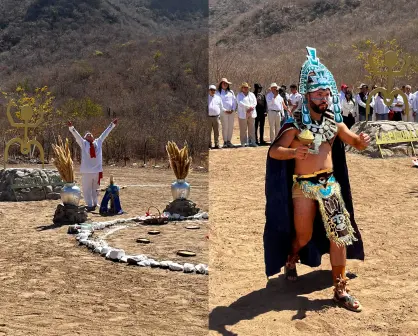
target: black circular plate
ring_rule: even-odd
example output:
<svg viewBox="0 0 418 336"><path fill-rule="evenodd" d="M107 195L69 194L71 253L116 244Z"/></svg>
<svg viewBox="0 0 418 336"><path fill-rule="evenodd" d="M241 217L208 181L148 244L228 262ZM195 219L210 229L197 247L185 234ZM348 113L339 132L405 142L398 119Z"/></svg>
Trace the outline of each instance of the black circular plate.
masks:
<svg viewBox="0 0 418 336"><path fill-rule="evenodd" d="M150 240L146 238L140 238L136 239L136 241L137 243L148 244L150 243Z"/></svg>
<svg viewBox="0 0 418 336"><path fill-rule="evenodd" d="M196 253L192 252L193 251L183 250L179 250L177 253L177 255L184 257L192 257L196 256Z"/></svg>
<svg viewBox="0 0 418 336"><path fill-rule="evenodd" d="M160 231L156 230L152 230L148 231L148 234L151 235L157 235L161 233Z"/></svg>

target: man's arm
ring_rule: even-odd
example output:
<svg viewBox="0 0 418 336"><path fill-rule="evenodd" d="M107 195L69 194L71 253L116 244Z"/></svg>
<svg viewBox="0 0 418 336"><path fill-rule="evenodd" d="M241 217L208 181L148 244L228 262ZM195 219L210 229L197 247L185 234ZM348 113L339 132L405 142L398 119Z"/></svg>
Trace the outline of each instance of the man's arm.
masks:
<svg viewBox="0 0 418 336"><path fill-rule="evenodd" d="M298 132L298 129L292 129L285 131L278 141L277 141L269 151L269 157L278 160L284 160L299 159L304 160L308 153L308 147L302 145L297 148L289 148L291 144Z"/></svg>
<svg viewBox="0 0 418 336"><path fill-rule="evenodd" d="M110 125L107 128L100 136L98 139L99 142L103 142L109 134L111 131L116 125L118 120L116 119L114 119Z"/></svg>
<svg viewBox="0 0 418 336"><path fill-rule="evenodd" d="M72 122L68 122L69 131L72 133L76 141L81 148L83 148L84 141L85 141L78 132L72 124Z"/></svg>
<svg viewBox="0 0 418 336"><path fill-rule="evenodd" d="M337 134L340 139L345 143L361 151L367 148L370 142L370 138L367 134L363 133L361 133L358 135L354 133L350 130L348 128L344 123L340 123L336 125L338 126L338 132Z"/></svg>
<svg viewBox="0 0 418 336"><path fill-rule="evenodd" d="M359 94L357 94L356 97L356 101L359 106L366 108L366 104L362 101Z"/></svg>

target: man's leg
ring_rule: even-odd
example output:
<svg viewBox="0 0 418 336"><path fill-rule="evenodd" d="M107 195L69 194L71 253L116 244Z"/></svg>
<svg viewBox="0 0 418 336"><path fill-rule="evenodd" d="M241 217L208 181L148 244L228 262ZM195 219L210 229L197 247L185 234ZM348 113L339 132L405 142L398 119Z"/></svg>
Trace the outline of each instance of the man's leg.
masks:
<svg viewBox="0 0 418 336"><path fill-rule="evenodd" d="M218 117L220 116L212 118L214 119L213 123L214 131L214 135L215 147L219 146L219 130L221 126L220 117Z"/></svg>
<svg viewBox="0 0 418 336"><path fill-rule="evenodd" d="M361 115L360 113L359 117L359 121L365 121L366 119L365 115Z"/></svg>
<svg viewBox="0 0 418 336"><path fill-rule="evenodd" d="M268 113L268 117L270 133L270 142L273 142L275 138L275 121L276 113L274 112L269 111Z"/></svg>
<svg viewBox="0 0 418 336"><path fill-rule="evenodd" d="M84 200L87 207L93 207L94 205L92 195L92 184L91 175L93 174L89 174L85 173L86 174L82 174L82 188Z"/></svg>
<svg viewBox="0 0 418 336"><path fill-rule="evenodd" d="M292 244L292 250L286 265L286 278L292 281L297 280L296 265L298 257L298 252L311 240L313 229L313 224L316 214L317 206L314 200L304 197L301 190L296 187L294 189L299 195L294 195L293 201L294 215L295 238Z"/></svg>
<svg viewBox="0 0 418 336"><path fill-rule="evenodd" d="M277 113L275 117L275 133L274 138L278 135L279 131L280 131L282 118L280 113Z"/></svg>
<svg viewBox="0 0 418 336"><path fill-rule="evenodd" d="M260 117L260 123L259 128L260 126L260 133L259 131L260 136L259 137L259 141L260 143L264 143L264 134L265 120L265 116L261 116L263 117Z"/></svg>
<svg viewBox="0 0 418 336"><path fill-rule="evenodd" d="M210 149L212 146L212 132L213 128L212 117L206 117L208 118L209 132L209 140L210 138L209 147Z"/></svg>
<svg viewBox="0 0 418 336"><path fill-rule="evenodd" d="M249 142L248 140L249 144L250 144L254 146L256 144L255 137L255 119L251 117L247 119L248 134Z"/></svg>
<svg viewBox="0 0 418 336"><path fill-rule="evenodd" d="M98 198L100 186L98 182L99 180L99 173L97 173L95 179L93 176L93 182L92 180L93 186L92 192L93 206L98 206Z"/></svg>
<svg viewBox="0 0 418 336"><path fill-rule="evenodd" d="M255 124L255 142L258 143L260 139L258 136L259 132L258 130L260 126L260 119L258 115L255 119L254 126ZM260 129L261 131L261 128Z"/></svg>
<svg viewBox="0 0 418 336"><path fill-rule="evenodd" d="M242 146L244 146L246 142L246 138L247 120L245 119L239 119L239 123L240 137L240 141Z"/></svg>
<svg viewBox="0 0 418 336"><path fill-rule="evenodd" d="M335 289L335 296L341 300L337 301L340 302L347 308L355 311L360 308L360 302L352 297L348 294L346 286L344 285L337 289L338 287L339 280L345 281L346 279L345 271L346 267L346 246L339 246L334 242L330 241L330 258L332 269L333 282Z"/></svg>

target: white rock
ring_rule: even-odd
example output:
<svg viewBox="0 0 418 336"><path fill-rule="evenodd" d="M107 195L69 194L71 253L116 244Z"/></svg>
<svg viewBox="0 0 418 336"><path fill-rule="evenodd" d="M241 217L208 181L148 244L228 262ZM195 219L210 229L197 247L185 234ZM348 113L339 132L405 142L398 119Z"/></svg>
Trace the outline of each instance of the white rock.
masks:
<svg viewBox="0 0 418 336"><path fill-rule="evenodd" d="M171 261L161 261L160 264L161 267L164 268L169 268L170 266L173 262Z"/></svg>
<svg viewBox="0 0 418 336"><path fill-rule="evenodd" d="M184 272L186 273L190 273L195 272L195 267L194 265L189 263L185 263L183 267L184 267Z"/></svg>
<svg viewBox="0 0 418 336"><path fill-rule="evenodd" d="M79 242L80 245L88 245L86 244L90 241L87 239L80 239Z"/></svg>
<svg viewBox="0 0 418 336"><path fill-rule="evenodd" d="M203 214L199 213L195 215L192 217L195 219L201 219L202 215Z"/></svg>
<svg viewBox="0 0 418 336"><path fill-rule="evenodd" d="M138 266L145 267L149 267L150 265L150 261L148 260L144 260L140 262L138 262Z"/></svg>
<svg viewBox="0 0 418 336"><path fill-rule="evenodd" d="M206 270L206 265L202 264L199 264L195 266L196 272L196 273L201 274L205 274Z"/></svg>
<svg viewBox="0 0 418 336"><path fill-rule="evenodd" d="M202 212L201 218L204 219L209 219L209 217L208 213L204 212L203 214Z"/></svg>
<svg viewBox="0 0 418 336"><path fill-rule="evenodd" d="M173 271L182 271L184 270L183 266L177 263L171 263L169 267L170 270Z"/></svg>
<svg viewBox="0 0 418 336"><path fill-rule="evenodd" d="M123 263L127 263L127 260L130 256L125 255L121 257L119 261Z"/></svg>
<svg viewBox="0 0 418 336"><path fill-rule="evenodd" d="M99 246L97 246L94 250L93 252L96 253L101 254L102 252L103 247Z"/></svg>
<svg viewBox="0 0 418 336"><path fill-rule="evenodd" d="M79 240L77 241L88 239L89 235L88 235L84 233L81 233L76 235L76 240Z"/></svg>
<svg viewBox="0 0 418 336"><path fill-rule="evenodd" d="M149 261L151 267L160 267L160 263L159 262L154 260L155 259L151 259L147 260Z"/></svg>
<svg viewBox="0 0 418 336"><path fill-rule="evenodd" d="M101 254L102 256L106 256L107 254L111 249L109 246L107 246L103 248Z"/></svg>
<svg viewBox="0 0 418 336"><path fill-rule="evenodd" d="M119 260L125 255L125 251L120 249L114 249L109 252L109 259L114 260Z"/></svg>

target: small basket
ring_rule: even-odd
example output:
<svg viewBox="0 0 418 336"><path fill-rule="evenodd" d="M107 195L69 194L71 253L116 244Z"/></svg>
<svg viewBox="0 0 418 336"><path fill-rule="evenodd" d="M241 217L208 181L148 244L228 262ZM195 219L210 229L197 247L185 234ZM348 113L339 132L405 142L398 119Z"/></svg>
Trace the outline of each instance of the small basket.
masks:
<svg viewBox="0 0 418 336"><path fill-rule="evenodd" d="M145 219L144 224L156 225L160 225L168 223L168 218L166 217L161 216L161 212L160 211L157 207L152 206L148 208L147 212L149 213L150 209L153 208L157 210L158 212L158 216L154 216L154 215L149 218Z"/></svg>

